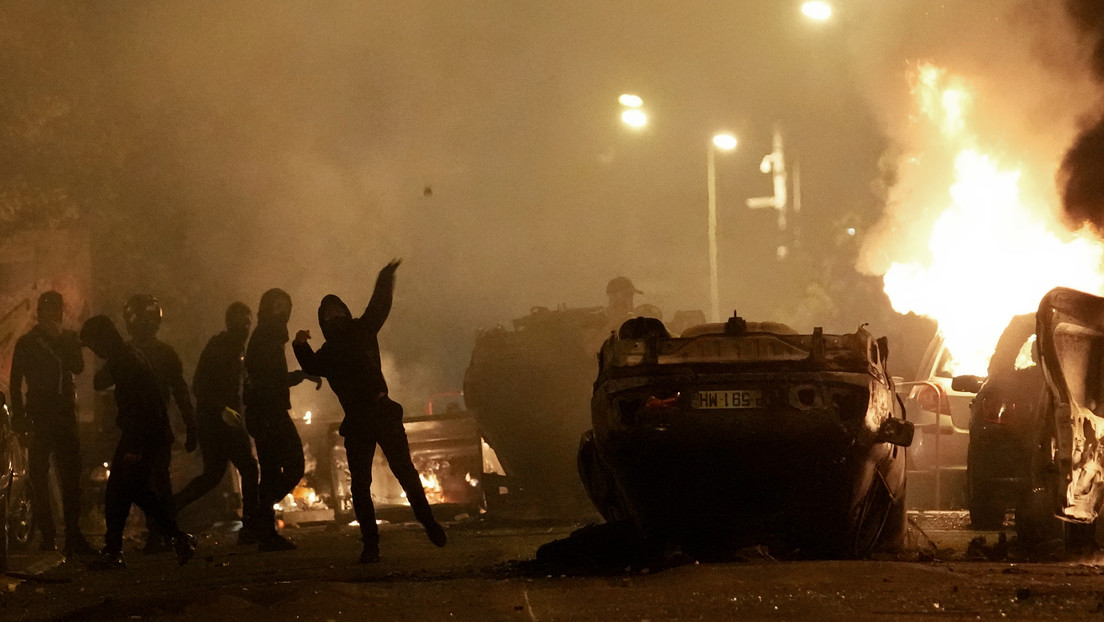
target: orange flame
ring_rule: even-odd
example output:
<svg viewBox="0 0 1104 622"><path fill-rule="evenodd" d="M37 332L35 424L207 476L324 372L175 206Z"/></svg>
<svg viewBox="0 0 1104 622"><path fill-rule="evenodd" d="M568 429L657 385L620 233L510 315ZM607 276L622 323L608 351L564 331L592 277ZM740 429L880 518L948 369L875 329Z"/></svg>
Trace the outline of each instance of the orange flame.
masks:
<svg viewBox="0 0 1104 622"><path fill-rule="evenodd" d="M1095 293L1104 291L1104 275L1101 270L1104 248L1085 230L1065 240L1054 232L1061 230L1053 209L1044 202L1025 202L1020 193L1021 171L1004 167L997 159L980 151L966 123L972 98L965 84L948 76L945 70L926 63L919 67L913 90L922 119L935 126L948 147L958 155L954 158L954 182L949 189L949 201L932 226L927 246L930 255L926 260L893 262L884 275L884 289L896 311L917 313L936 320L952 355L954 373L985 374L988 361L1001 332L1013 315L1034 311L1045 292L1060 285Z"/></svg>

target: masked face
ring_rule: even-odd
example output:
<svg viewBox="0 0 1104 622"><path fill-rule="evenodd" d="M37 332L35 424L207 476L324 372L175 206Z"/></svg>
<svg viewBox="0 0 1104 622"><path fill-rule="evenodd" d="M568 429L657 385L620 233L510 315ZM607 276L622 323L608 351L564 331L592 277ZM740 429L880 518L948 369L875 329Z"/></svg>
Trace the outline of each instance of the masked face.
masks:
<svg viewBox="0 0 1104 622"><path fill-rule="evenodd" d="M233 337L238 340L243 341L247 338L252 324L252 319L251 314L247 312L234 314L227 318L227 332Z"/></svg>

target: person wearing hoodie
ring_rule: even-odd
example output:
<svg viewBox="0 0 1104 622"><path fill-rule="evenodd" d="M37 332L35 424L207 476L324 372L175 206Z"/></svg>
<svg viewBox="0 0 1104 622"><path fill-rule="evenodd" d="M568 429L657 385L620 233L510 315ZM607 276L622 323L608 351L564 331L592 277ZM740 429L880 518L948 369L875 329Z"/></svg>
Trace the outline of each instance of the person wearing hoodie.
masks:
<svg viewBox="0 0 1104 622"><path fill-rule="evenodd" d="M244 360L246 374L243 396L245 424L255 443L260 473L256 535L261 551L292 550L296 546L277 532L273 506L295 489L304 473L305 465L301 438L290 416L290 387L300 383L307 377L302 370L289 371L284 346L289 340L287 326L292 308L291 298L283 289L273 288L263 294L258 306L257 327L249 338ZM319 389L321 381L315 378Z"/></svg>
<svg viewBox="0 0 1104 622"><path fill-rule="evenodd" d="M174 438L155 374L145 356L133 346L124 342L113 322L105 316L99 314L86 321L80 331L80 341L105 362L106 374L97 374L94 382L96 390L105 390L109 380L114 386L114 395L117 408L117 424L121 431L121 436L112 460L105 495L105 545L99 563L104 568L121 568L126 566L122 553L123 533L131 505L137 505L158 527L161 533L171 537L179 563L184 565L195 554L195 538L179 529L171 510L152 486L155 468L170 451Z"/></svg>
<svg viewBox="0 0 1104 622"><path fill-rule="evenodd" d="M233 464L240 474L242 503L242 527L238 535L238 543L245 544L257 542L258 464L254 457L250 438L240 414L242 407L241 389L243 370L243 356L252 323L252 312L244 303L235 302L228 307L225 314L226 330L212 337L203 350L195 370L192 387L196 397L199 445L203 455L204 470L175 495L175 506L178 511L215 488L223 478L229 461Z"/></svg>
<svg viewBox="0 0 1104 622"><path fill-rule="evenodd" d="M401 260L393 260L379 272L370 302L361 317L353 318L349 309L339 297L331 294L322 299L318 312L319 324L326 342L315 352L309 344L310 331L298 330L293 346L296 359L306 373L326 378L346 413L338 432L344 437L350 474L354 511L362 533L363 548L359 563L379 562L379 534L370 493L373 460L376 444L382 449L393 473L403 488L416 518L422 523L431 542L439 547L445 546L447 539L445 531L433 516L417 471L411 461L408 441L404 430L402 406L388 397L388 389L381 367L378 333L389 315L392 304L395 274Z"/></svg>

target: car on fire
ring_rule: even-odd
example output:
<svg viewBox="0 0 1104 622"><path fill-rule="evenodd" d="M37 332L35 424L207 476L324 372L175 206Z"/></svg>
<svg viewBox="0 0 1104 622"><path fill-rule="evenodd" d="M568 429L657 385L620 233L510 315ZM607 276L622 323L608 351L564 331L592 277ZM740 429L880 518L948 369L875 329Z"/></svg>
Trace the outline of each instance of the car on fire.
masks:
<svg viewBox="0 0 1104 622"><path fill-rule="evenodd" d="M905 456L913 431L896 399L892 378L886 373L887 343L861 328L850 334L825 334L821 328L803 335L782 324L748 322L735 315L725 323L701 324L673 338L660 322L641 318L627 321L602 347L592 398L592 430L583 435L578 456L580 475L590 498L607 522L628 524L644 540L674 541L685 547L737 547L763 544L786 553L815 557L853 557L902 546L906 528L905 493Z"/></svg>
<svg viewBox="0 0 1104 622"><path fill-rule="evenodd" d="M1031 313L1014 316L1001 335L989 363L986 379L965 376L954 379L956 388L977 394L971 405L967 467L967 500L972 526L979 529L1000 529L1008 509L1018 509L1028 493L1027 486L1033 435L1037 427L1045 393L1045 387L1041 369L1034 354L1036 315Z"/></svg>
<svg viewBox="0 0 1104 622"><path fill-rule="evenodd" d="M1029 435L1026 482L1027 495L1017 513L1017 531L1021 539L1031 543L1044 543L1062 539L1068 547L1091 546L1096 523L1104 500L1104 346L1104 298L1066 288L1055 288L1042 297L1036 315L1036 347L1046 391L1032 421L1024 426Z"/></svg>

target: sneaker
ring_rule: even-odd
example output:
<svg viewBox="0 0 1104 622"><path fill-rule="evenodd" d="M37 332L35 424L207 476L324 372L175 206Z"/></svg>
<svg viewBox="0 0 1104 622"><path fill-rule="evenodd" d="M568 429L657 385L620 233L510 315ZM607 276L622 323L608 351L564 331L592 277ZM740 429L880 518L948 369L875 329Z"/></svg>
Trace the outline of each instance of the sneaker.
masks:
<svg viewBox="0 0 1104 622"><path fill-rule="evenodd" d="M358 560L358 564L378 563L380 560L379 545L371 545L365 544Z"/></svg>
<svg viewBox="0 0 1104 622"><path fill-rule="evenodd" d="M79 556L90 556L100 553L82 536L66 543L63 553L66 557Z"/></svg>
<svg viewBox="0 0 1104 622"><path fill-rule="evenodd" d="M297 547L294 543L278 534L274 533L260 540L259 551L264 552L269 552L295 550Z"/></svg>
<svg viewBox="0 0 1104 622"><path fill-rule="evenodd" d="M442 526L438 522L434 521L424 526L428 538L436 547L444 547L447 542L447 536Z"/></svg>
<svg viewBox="0 0 1104 622"><path fill-rule="evenodd" d="M196 538L192 535L187 533L182 533L174 539L174 549L177 556L178 562L181 566L185 565L195 554L197 542Z"/></svg>
<svg viewBox="0 0 1104 622"><path fill-rule="evenodd" d="M123 569L127 567L121 551L110 551L105 547L95 559L88 563L88 568L95 570L108 570Z"/></svg>

